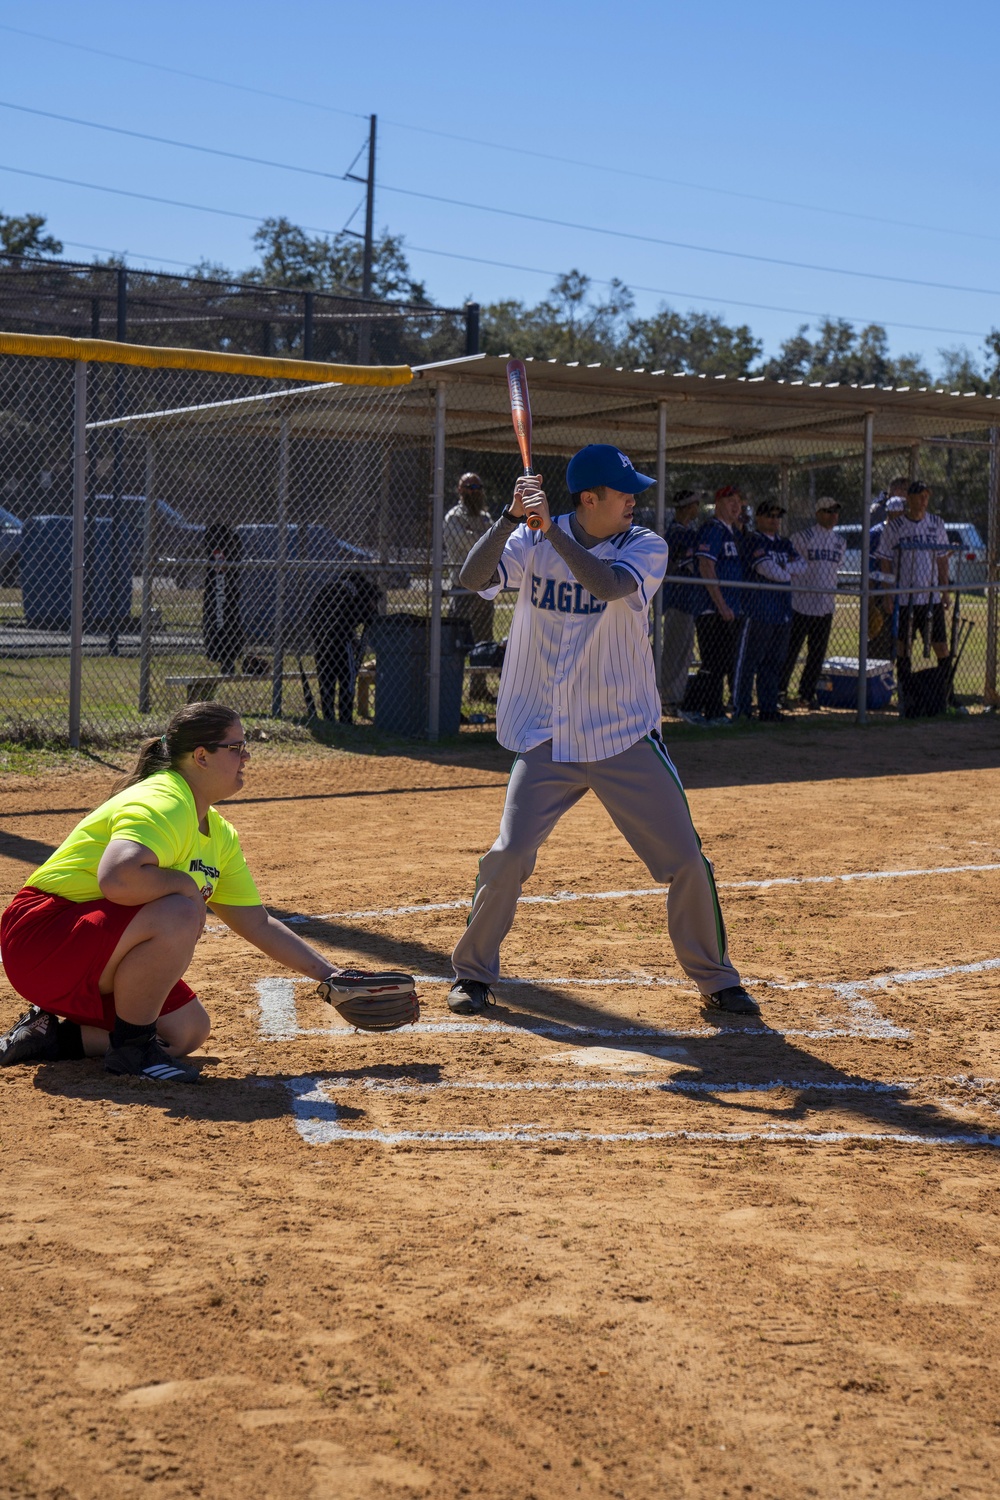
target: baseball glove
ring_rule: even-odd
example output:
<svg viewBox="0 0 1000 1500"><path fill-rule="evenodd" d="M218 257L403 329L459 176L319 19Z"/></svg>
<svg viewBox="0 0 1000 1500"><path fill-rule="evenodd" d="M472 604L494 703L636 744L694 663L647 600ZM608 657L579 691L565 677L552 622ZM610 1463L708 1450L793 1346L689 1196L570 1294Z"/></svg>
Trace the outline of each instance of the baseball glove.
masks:
<svg viewBox="0 0 1000 1500"><path fill-rule="evenodd" d="M323 1000L334 1006L348 1024L365 1031L386 1031L396 1029L419 1020L419 1001L414 989L414 976L398 971L382 971L374 972L347 969L333 972L318 984L317 992Z"/></svg>

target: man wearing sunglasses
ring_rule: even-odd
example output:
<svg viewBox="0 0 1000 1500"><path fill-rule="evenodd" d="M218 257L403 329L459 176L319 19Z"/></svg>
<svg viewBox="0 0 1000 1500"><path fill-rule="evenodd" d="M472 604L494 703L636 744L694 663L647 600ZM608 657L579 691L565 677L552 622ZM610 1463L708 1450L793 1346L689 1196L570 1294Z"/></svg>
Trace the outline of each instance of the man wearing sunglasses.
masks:
<svg viewBox="0 0 1000 1500"><path fill-rule="evenodd" d="M451 619L465 624L471 644L493 641L494 604L460 588L459 571L475 543L491 529L493 521L485 505L483 481L475 472L465 472L460 478L457 486L458 502L445 514L443 532L444 560L452 569L451 588L458 591L452 599ZM490 700L495 696L488 688L485 669L471 668L469 694L473 699Z"/></svg>
<svg viewBox="0 0 1000 1500"><path fill-rule="evenodd" d="M792 595L792 618L788 651L782 675L781 692L786 695L803 644L806 648L806 657L799 681L798 697L801 705L810 708L815 707L817 688L828 646L836 602L837 577L846 551L846 539L834 529L840 515L840 504L831 496L821 496L816 503L815 524L791 534L790 542L805 565L795 580Z"/></svg>

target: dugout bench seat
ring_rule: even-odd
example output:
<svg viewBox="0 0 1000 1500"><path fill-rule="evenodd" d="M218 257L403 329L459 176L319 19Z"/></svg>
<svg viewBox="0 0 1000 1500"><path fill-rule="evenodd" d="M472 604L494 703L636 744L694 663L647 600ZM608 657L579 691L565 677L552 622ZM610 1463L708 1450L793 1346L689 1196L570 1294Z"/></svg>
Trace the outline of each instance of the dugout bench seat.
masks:
<svg viewBox="0 0 1000 1500"><path fill-rule="evenodd" d="M185 689L187 703L213 700L218 689L222 684L271 683L270 675L240 674L210 674L186 676L167 676L164 683L168 686L179 686ZM363 718L370 718L370 694L375 678L374 667L365 666L359 669L356 679L356 698L358 715ZM297 683L301 681L299 672L285 672L282 681ZM311 682L317 682L317 674L312 670L305 674Z"/></svg>

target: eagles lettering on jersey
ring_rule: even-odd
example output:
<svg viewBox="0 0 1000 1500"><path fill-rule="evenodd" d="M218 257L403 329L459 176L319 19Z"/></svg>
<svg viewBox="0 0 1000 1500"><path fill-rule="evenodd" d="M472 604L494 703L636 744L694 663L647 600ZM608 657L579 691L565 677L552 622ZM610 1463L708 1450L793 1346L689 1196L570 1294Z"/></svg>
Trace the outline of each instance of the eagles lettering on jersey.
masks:
<svg viewBox="0 0 1000 1500"><path fill-rule="evenodd" d="M626 596L610 601L597 600L574 577L568 564L544 536L521 525L508 538L498 566L500 583L480 592L491 599L503 588L519 590L498 691L497 736L504 747L522 753L551 739L554 762L598 761L623 752L660 724L661 712L649 642L650 604L667 568L667 544L661 536L640 525L594 544L590 555L632 576L637 587ZM552 524L571 537L569 516L561 514Z"/></svg>
<svg viewBox="0 0 1000 1500"><path fill-rule="evenodd" d="M532 572L531 583L531 604L537 608L544 610L554 610L564 614L584 615L602 613L607 607L607 602L598 600L593 595L584 592L582 584L562 582L557 585L554 579L544 580Z"/></svg>

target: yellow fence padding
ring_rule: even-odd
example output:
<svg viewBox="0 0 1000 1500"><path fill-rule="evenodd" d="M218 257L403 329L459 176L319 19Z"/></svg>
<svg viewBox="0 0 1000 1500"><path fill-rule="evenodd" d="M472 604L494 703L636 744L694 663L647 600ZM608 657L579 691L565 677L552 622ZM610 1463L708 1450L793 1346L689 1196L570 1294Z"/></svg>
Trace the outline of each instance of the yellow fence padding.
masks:
<svg viewBox="0 0 1000 1500"><path fill-rule="evenodd" d="M242 354L141 345L105 340L0 332L0 354L106 363L151 368L166 368L252 376L312 383L336 383L365 386L388 387L404 385L412 382L412 369L407 365L375 366L323 363L295 359L269 358Z"/></svg>

